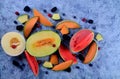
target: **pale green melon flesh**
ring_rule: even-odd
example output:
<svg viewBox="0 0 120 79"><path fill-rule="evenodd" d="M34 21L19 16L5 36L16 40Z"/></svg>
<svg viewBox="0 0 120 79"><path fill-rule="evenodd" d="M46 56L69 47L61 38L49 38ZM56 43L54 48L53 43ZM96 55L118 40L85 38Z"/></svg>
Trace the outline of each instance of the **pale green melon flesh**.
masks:
<svg viewBox="0 0 120 79"><path fill-rule="evenodd" d="M59 35L56 33L52 31L48 30L43 30L45 31L41 31L34 34L29 37L26 43L26 49L32 56L41 57L47 56L53 53L59 48L61 40ZM54 39L54 42L51 44L55 44L55 47L51 46L53 45L46 44L42 46L36 46L38 47L34 46L35 43L41 40L47 39L48 38Z"/></svg>

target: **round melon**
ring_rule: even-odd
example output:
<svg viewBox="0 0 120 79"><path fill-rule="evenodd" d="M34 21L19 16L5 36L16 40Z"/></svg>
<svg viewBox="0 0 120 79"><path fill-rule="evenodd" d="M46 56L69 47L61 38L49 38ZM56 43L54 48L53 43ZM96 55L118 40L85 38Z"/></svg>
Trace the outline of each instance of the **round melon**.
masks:
<svg viewBox="0 0 120 79"><path fill-rule="evenodd" d="M26 45L26 49L32 56L41 57L47 56L53 53L59 48L61 40L60 36L56 33L52 31L48 30L45 30L38 32L30 36L27 40Z"/></svg>
<svg viewBox="0 0 120 79"><path fill-rule="evenodd" d="M1 40L1 45L6 54L10 55L11 56L17 56L21 54L21 52L22 54L25 48L25 41L24 37L20 34L16 32L9 32L4 35L3 36Z"/></svg>
<svg viewBox="0 0 120 79"><path fill-rule="evenodd" d="M94 38L94 33L90 30L87 29L83 29L74 34L70 41L70 48L73 53L75 53L79 52L84 49L91 43Z"/></svg>

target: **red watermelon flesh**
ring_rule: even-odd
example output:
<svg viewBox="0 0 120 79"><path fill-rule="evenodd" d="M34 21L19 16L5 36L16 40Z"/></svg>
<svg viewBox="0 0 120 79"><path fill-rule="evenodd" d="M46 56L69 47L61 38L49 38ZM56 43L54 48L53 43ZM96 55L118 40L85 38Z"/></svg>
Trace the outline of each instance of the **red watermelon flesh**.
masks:
<svg viewBox="0 0 120 79"><path fill-rule="evenodd" d="M84 49L91 43L94 38L94 33L90 30L86 29L82 29L84 30L81 30L74 34L70 41L70 48L73 53L75 53L79 52Z"/></svg>
<svg viewBox="0 0 120 79"><path fill-rule="evenodd" d="M73 64L76 64L77 62L77 60L75 56L73 55L72 54L72 53L68 48L61 44L59 49L59 53L61 57L64 61L73 60Z"/></svg>
<svg viewBox="0 0 120 79"><path fill-rule="evenodd" d="M29 65L35 76L38 76L39 70L38 62L37 61L35 57L30 55L27 51L25 51L25 55Z"/></svg>

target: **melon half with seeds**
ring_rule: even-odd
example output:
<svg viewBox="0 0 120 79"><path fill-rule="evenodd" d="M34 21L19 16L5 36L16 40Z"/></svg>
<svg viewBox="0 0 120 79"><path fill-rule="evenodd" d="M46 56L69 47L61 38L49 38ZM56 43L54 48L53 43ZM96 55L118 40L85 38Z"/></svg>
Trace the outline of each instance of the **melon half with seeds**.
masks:
<svg viewBox="0 0 120 79"><path fill-rule="evenodd" d="M48 56L49 55L53 53L59 48L61 40L59 35L56 33L52 31L48 30L44 30L39 32L38 32L32 35L27 39L26 46L27 51L33 56L40 57Z"/></svg>

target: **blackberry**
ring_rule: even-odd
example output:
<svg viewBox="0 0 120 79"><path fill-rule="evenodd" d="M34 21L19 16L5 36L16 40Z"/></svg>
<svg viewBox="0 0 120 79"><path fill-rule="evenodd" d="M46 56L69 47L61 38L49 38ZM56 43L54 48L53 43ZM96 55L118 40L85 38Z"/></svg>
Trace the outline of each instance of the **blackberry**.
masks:
<svg viewBox="0 0 120 79"><path fill-rule="evenodd" d="M25 12L30 12L31 10L32 9L28 6L25 6L24 9Z"/></svg>
<svg viewBox="0 0 120 79"><path fill-rule="evenodd" d="M89 19L91 20L88 20L89 25L90 24L93 24L93 20Z"/></svg>
<svg viewBox="0 0 120 79"><path fill-rule="evenodd" d="M21 31L23 30L23 25L18 25L17 27L16 25L16 30Z"/></svg>
<svg viewBox="0 0 120 79"><path fill-rule="evenodd" d="M52 13L53 11L53 13L57 11L57 7L53 7L51 10Z"/></svg>

